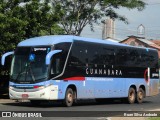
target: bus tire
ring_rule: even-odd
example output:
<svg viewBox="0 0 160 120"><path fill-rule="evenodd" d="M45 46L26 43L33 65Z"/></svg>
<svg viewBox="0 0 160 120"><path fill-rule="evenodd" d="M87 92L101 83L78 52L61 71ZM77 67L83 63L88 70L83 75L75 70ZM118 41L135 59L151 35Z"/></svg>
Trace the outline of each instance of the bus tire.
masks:
<svg viewBox="0 0 160 120"><path fill-rule="evenodd" d="M67 88L64 101L64 105L68 107L72 106L72 105L74 101L74 92L71 88Z"/></svg>
<svg viewBox="0 0 160 120"><path fill-rule="evenodd" d="M131 104L135 103L136 97L136 92L134 88L132 87L130 87L128 93L128 103Z"/></svg>
<svg viewBox="0 0 160 120"><path fill-rule="evenodd" d="M78 103L77 98L77 93L78 92L74 91L74 99L73 104L74 104Z"/></svg>
<svg viewBox="0 0 160 120"><path fill-rule="evenodd" d="M140 87L137 93L136 102L140 104L141 103L142 103L145 95L145 91L141 88Z"/></svg>

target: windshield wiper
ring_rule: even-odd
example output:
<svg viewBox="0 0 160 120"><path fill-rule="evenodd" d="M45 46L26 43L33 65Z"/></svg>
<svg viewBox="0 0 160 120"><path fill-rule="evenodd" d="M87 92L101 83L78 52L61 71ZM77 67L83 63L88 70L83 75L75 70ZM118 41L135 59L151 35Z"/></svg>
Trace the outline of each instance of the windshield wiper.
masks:
<svg viewBox="0 0 160 120"><path fill-rule="evenodd" d="M21 75L21 74L25 74L25 78L24 76L25 82L27 78L29 73L30 73L31 77L31 78L35 83L35 77L32 71L30 64L29 64L25 66L25 70L24 71L20 71L17 76L15 80L15 81L19 81L18 80Z"/></svg>
<svg viewBox="0 0 160 120"><path fill-rule="evenodd" d="M24 73L27 73L24 71L25 72L20 71L17 76L15 80L16 81L18 81L19 76Z"/></svg>

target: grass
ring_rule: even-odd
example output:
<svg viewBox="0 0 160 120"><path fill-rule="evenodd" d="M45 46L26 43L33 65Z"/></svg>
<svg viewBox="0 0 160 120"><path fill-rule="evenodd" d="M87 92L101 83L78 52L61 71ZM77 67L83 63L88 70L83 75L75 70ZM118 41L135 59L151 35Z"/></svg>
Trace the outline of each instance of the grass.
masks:
<svg viewBox="0 0 160 120"><path fill-rule="evenodd" d="M151 117L146 120L160 120L160 117Z"/></svg>

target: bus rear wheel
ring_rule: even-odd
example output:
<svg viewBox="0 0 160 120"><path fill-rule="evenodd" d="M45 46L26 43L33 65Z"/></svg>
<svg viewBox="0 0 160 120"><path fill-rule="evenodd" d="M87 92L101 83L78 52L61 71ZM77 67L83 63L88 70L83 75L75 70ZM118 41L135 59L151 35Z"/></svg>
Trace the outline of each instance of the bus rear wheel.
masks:
<svg viewBox="0 0 160 120"><path fill-rule="evenodd" d="M145 94L144 90L141 88L140 87L137 93L136 102L140 104L141 102L142 104Z"/></svg>
<svg viewBox="0 0 160 120"><path fill-rule="evenodd" d="M68 107L72 106L72 105L74 101L74 92L71 88L67 88L64 101L64 105Z"/></svg>
<svg viewBox="0 0 160 120"><path fill-rule="evenodd" d="M135 103L136 96L136 92L134 88L132 87L129 88L128 97L128 103L131 104Z"/></svg>

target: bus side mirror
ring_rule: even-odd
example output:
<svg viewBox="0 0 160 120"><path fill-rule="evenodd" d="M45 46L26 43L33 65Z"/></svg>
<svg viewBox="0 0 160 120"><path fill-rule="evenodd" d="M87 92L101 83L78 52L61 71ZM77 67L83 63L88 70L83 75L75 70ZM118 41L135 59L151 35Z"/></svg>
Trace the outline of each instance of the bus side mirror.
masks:
<svg viewBox="0 0 160 120"><path fill-rule="evenodd" d="M62 52L62 50L52 50L54 51L50 51L46 56L46 65L49 65L50 63L51 57L55 54Z"/></svg>
<svg viewBox="0 0 160 120"><path fill-rule="evenodd" d="M5 63L5 60L7 56L15 54L14 53L14 51L10 52L8 52L2 55L1 62L1 63L4 67Z"/></svg>

